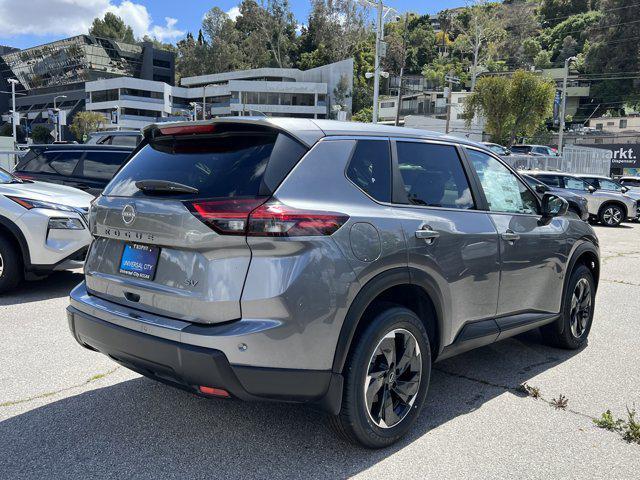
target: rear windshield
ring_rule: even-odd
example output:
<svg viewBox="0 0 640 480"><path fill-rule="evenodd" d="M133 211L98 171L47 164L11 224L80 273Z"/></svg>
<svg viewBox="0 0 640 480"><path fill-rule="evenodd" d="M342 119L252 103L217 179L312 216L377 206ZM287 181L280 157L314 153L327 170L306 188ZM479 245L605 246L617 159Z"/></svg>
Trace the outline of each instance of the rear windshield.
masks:
<svg viewBox="0 0 640 480"><path fill-rule="evenodd" d="M197 188L198 195L188 194L189 197L210 198L256 196L270 194L265 185L265 172L274 150L282 151L280 144L294 141L285 135L274 132L245 132L198 138L190 137L157 139L143 147L116 175L104 191L104 195L135 197L148 195L138 189L134 183L141 180L165 180ZM299 145L292 163L300 159L304 151Z"/></svg>

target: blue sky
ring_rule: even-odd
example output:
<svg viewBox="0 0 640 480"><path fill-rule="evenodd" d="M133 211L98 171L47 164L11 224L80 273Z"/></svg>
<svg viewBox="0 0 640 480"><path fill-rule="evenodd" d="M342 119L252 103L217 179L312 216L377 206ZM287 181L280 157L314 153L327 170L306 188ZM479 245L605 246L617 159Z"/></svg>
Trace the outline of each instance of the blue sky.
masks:
<svg viewBox="0 0 640 480"><path fill-rule="evenodd" d="M150 34L166 41L174 42L183 37L187 31L197 32L204 14L208 9L217 6L226 11L231 11L238 4L238 0L58 0L0 0L0 44L25 48L72 35L85 32L94 17L111 10L122 17L133 26L135 35ZM441 0L437 1L405 0L386 0L386 4L390 5L400 12L434 13L443 9L464 5L464 0ZM309 0L290 0L291 7L299 22L304 23L310 7Z"/></svg>

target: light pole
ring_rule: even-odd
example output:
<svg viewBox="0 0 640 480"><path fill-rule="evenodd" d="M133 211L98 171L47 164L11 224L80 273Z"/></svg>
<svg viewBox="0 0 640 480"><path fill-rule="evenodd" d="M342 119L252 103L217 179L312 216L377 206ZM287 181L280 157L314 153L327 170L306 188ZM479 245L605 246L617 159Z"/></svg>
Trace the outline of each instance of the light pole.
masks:
<svg viewBox="0 0 640 480"><path fill-rule="evenodd" d="M192 115L193 121L195 121L197 120L197 103L195 102L190 102L189 104L193 109L193 117Z"/></svg>
<svg viewBox="0 0 640 480"><path fill-rule="evenodd" d="M203 90L202 107L202 120L206 120L206 88L216 85L212 84L208 84L203 86Z"/></svg>
<svg viewBox="0 0 640 480"><path fill-rule="evenodd" d="M53 102L54 112L55 112L57 116L56 127L55 125L56 131L56 141L60 140L61 138L60 117L59 111L58 111L56 102L58 98L67 98L67 96L65 95L59 95L54 97Z"/></svg>
<svg viewBox="0 0 640 480"><path fill-rule="evenodd" d="M569 67L571 62L577 59L575 56L566 59L564 63L564 70L562 90L560 112L560 123L558 141L558 154L562 156L563 150L563 146L565 122L566 101L566 97L567 83L569 72Z"/></svg>
<svg viewBox="0 0 640 480"><path fill-rule="evenodd" d="M15 90L16 86L20 81L11 78L6 80L11 84L12 102L12 134L13 138L14 146L17 145L17 131L16 118L20 119L16 111L16 94Z"/></svg>

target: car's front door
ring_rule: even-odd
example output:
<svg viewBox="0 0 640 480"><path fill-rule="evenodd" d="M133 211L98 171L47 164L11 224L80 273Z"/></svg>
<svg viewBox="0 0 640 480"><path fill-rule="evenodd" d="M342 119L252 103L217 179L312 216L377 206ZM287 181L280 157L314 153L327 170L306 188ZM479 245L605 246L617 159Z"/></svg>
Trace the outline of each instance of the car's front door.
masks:
<svg viewBox="0 0 640 480"><path fill-rule="evenodd" d="M401 220L407 246L409 266L418 284L421 277L432 280L436 289L442 296L445 313L443 339L450 344L464 324L475 320L492 319L496 313L499 283L498 235L486 211L480 211L464 166L466 160L460 157L458 147L445 143L405 140L393 141L394 163L394 212Z"/></svg>
<svg viewBox="0 0 640 480"><path fill-rule="evenodd" d="M563 279L567 262L567 231L569 224L569 217L557 217L546 220L542 218L540 202L536 195L517 175L498 159L483 151L468 147L465 151L478 176L490 215L500 237L501 277L497 316L537 313L556 313L560 311Z"/></svg>

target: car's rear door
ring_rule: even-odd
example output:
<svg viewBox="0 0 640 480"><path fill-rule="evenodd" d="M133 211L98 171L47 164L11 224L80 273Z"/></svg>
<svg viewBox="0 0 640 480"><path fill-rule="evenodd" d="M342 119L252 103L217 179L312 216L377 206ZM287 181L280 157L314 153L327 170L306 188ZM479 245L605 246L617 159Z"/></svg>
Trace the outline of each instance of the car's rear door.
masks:
<svg viewBox="0 0 640 480"><path fill-rule="evenodd" d="M443 298L445 317L443 321L446 331L442 333L446 341L451 344L465 323L494 318L496 312L499 283L499 257L497 232L487 213L479 209L478 201L474 196L472 184L465 169L465 160L461 158L459 149L455 144L419 140L397 139L393 141L395 180L394 197L395 214L401 219L407 245L408 263L416 281L431 281Z"/></svg>
<svg viewBox="0 0 640 480"><path fill-rule="evenodd" d="M500 237L501 277L497 316L512 316L515 323L529 319L528 314L557 313L560 309L562 287L567 261L567 232L570 217L564 216L542 221L540 199L511 169L494 156L473 147L465 147L465 151L478 177L490 216Z"/></svg>

